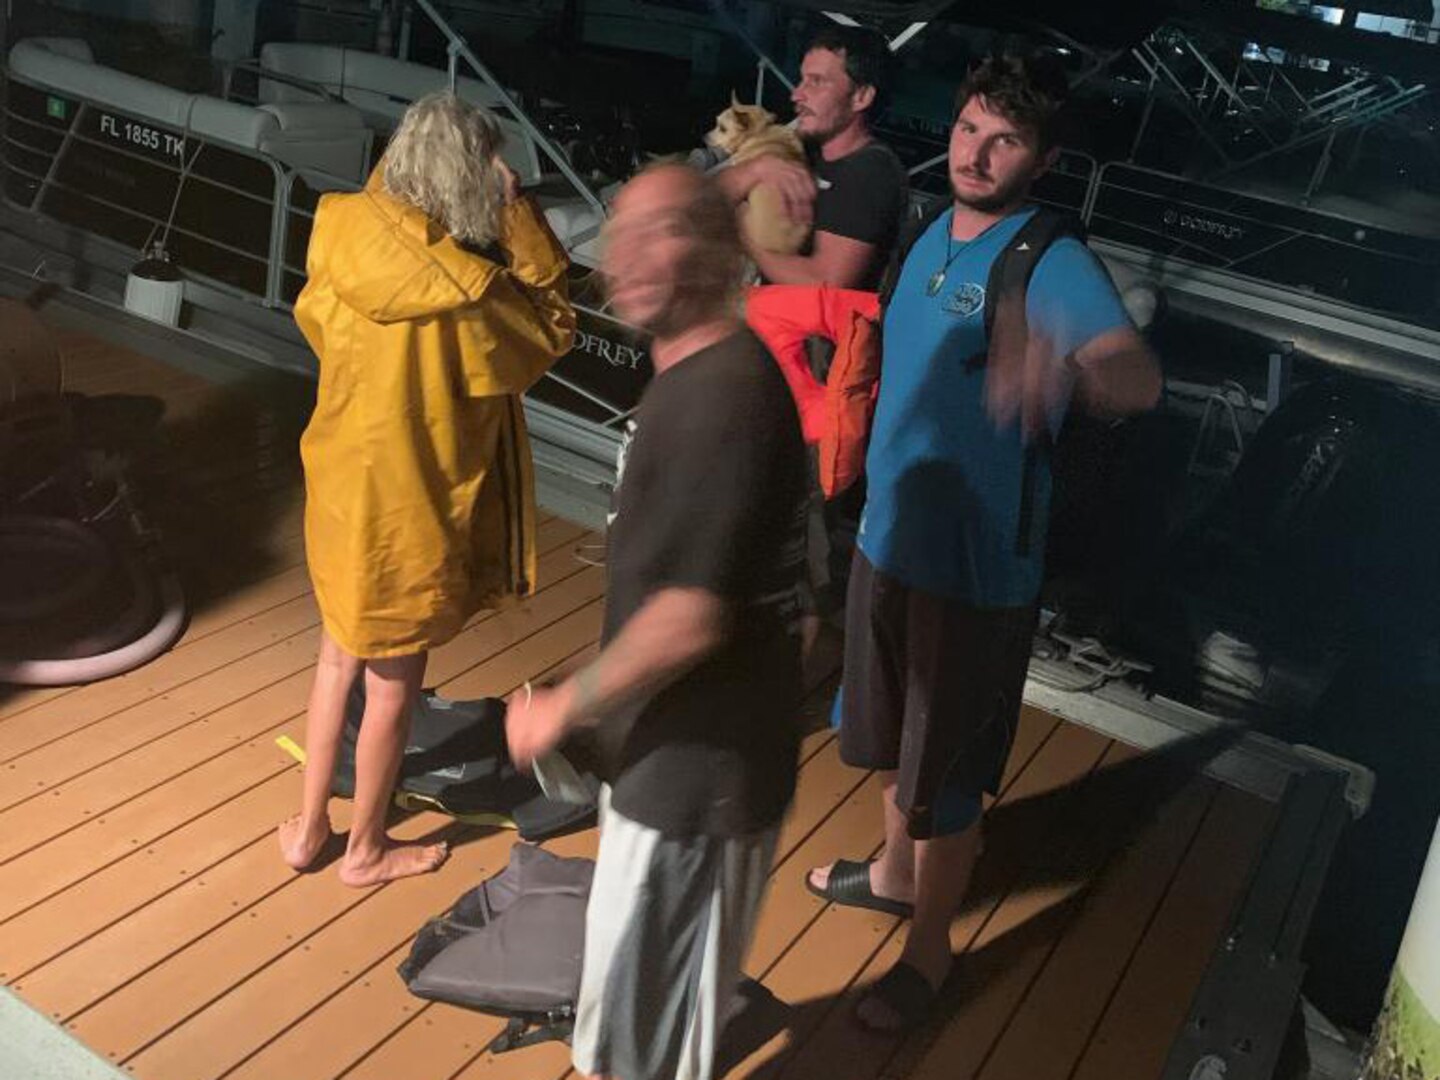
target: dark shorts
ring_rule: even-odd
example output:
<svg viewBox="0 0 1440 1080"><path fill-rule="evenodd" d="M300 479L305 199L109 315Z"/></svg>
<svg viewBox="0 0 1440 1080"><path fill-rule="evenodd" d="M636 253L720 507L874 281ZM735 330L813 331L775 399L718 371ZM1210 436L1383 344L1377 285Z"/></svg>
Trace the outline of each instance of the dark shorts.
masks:
<svg viewBox="0 0 1440 1080"><path fill-rule="evenodd" d="M997 793L1017 725L1038 611L1036 606L982 609L913 589L877 569L857 550L849 579L840 734L841 758L851 766L898 772L896 804L907 817L910 837L923 839L965 831L979 818L984 792Z"/></svg>

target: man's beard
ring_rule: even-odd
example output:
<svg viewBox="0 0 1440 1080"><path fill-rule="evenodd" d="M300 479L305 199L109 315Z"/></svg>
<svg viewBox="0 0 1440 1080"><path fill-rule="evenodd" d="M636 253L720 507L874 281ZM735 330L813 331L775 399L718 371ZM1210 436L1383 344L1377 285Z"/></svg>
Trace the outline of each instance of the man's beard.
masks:
<svg viewBox="0 0 1440 1080"><path fill-rule="evenodd" d="M961 191L952 178L951 184L953 196L956 202L968 208L985 213L993 213L1005 209L1022 199L1032 181L1032 176L1024 175L1015 178L1007 184L995 188L992 192L982 195L970 195Z"/></svg>
<svg viewBox="0 0 1440 1080"><path fill-rule="evenodd" d="M802 129L795 129L802 142L808 149L819 151L832 138L844 128L845 124L837 124L824 129L811 131Z"/></svg>

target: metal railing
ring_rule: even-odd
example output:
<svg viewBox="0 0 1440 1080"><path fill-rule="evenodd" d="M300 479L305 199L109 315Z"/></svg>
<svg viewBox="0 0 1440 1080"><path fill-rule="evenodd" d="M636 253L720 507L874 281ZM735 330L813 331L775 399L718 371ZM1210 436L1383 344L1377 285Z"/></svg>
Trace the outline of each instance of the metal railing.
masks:
<svg viewBox="0 0 1440 1080"><path fill-rule="evenodd" d="M1440 321L1440 312L1424 307L1440 295L1440 239L1428 240L1324 212L1204 184L1122 162L1108 162L1096 172L1083 218L1093 237L1131 244L1169 260L1178 259L1286 288L1320 295L1378 313L1430 326ZM1408 307L1369 301L1355 271L1369 268L1376 285L1370 292L1395 298L1397 281L1414 292L1418 302ZM1344 267L1340 287L1326 283L1326 267Z"/></svg>

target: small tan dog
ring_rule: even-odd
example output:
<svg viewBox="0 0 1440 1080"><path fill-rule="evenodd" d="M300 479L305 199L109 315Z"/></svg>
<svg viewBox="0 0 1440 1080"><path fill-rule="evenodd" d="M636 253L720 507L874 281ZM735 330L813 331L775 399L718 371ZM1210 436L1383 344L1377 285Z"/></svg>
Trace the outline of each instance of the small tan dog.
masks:
<svg viewBox="0 0 1440 1080"><path fill-rule="evenodd" d="M718 115L715 127L705 136L707 144L726 153L726 165L737 165L762 155L773 155L809 167L800 139L793 130L776 122L775 116L761 106L741 104L732 94L732 104ZM792 221L786 213L780 193L771 184L761 184L752 190L746 203L740 209L740 224L748 244L754 248L778 254L794 254L801 250L808 236L808 228Z"/></svg>

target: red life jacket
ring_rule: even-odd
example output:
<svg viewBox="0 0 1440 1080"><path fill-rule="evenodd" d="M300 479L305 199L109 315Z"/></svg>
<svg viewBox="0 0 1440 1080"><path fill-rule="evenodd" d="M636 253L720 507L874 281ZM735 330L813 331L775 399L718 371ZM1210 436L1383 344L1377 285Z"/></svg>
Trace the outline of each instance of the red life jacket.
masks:
<svg viewBox="0 0 1440 1080"><path fill-rule="evenodd" d="M746 320L776 358L795 398L806 442L817 445L821 488L828 499L847 489L863 472L865 453L878 390L881 358L878 297L877 293L820 286L773 285L750 288L746 301ZM826 383L822 384L811 373L805 339L817 336L832 341L836 350Z"/></svg>

